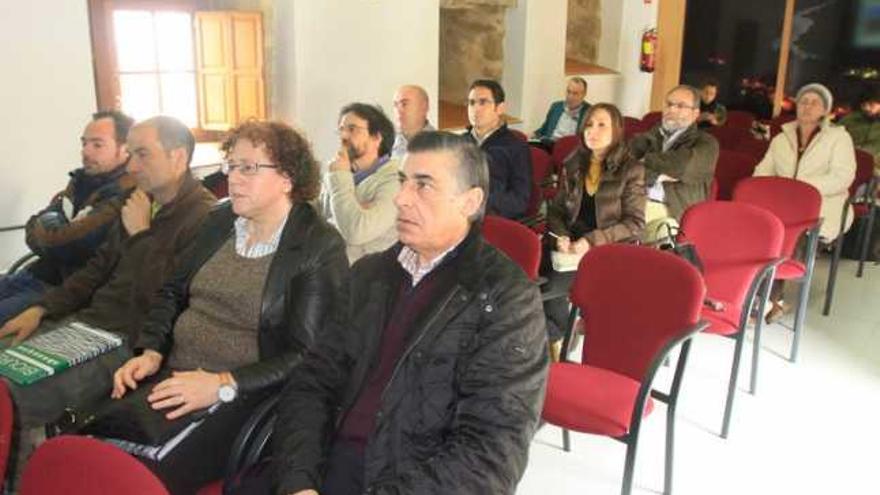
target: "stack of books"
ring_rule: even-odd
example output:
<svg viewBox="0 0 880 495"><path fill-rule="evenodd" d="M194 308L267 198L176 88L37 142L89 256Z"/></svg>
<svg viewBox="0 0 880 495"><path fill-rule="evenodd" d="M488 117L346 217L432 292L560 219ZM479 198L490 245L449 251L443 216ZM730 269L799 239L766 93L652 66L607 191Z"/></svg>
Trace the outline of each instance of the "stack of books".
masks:
<svg viewBox="0 0 880 495"><path fill-rule="evenodd" d="M50 331L32 338L22 343L0 351L0 374L20 385L28 385L48 377L121 346L123 342L122 337L75 320Z"/></svg>

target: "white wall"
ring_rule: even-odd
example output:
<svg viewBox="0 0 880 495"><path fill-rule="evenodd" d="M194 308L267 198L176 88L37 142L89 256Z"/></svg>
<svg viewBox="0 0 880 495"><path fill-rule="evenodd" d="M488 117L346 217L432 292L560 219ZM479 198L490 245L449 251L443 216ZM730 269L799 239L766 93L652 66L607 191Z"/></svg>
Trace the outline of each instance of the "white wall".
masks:
<svg viewBox="0 0 880 495"><path fill-rule="evenodd" d="M564 78L565 37L567 21L567 0L518 0L516 7L508 9L506 16L507 27L504 44L504 71L502 83L507 94L508 113L522 119L524 123L516 126L529 133L541 125L551 102L560 99L564 96L565 83Z"/></svg>
<svg viewBox="0 0 880 495"><path fill-rule="evenodd" d="M0 182L0 227L23 224L31 214L44 206L53 193L65 186L67 171L79 165L79 134L96 107L86 1L31 0L26 2L0 1L0 56L7 68L0 78L0 147L3 156L2 175ZM11 233L0 233L0 271L4 270L18 257L27 252L22 230Z"/></svg>
<svg viewBox="0 0 880 495"><path fill-rule="evenodd" d="M346 104L355 101L380 104L391 118L393 94L398 85L409 83L419 84L428 91L432 104L430 119L436 123L436 104L438 91L439 13L439 0L379 0L354 2L349 0L299 0L275 2L276 59L275 64L277 77L273 86L276 96L275 116L291 122L306 131L314 146L319 160L325 161L332 157L338 147L336 132L338 110Z"/></svg>
<svg viewBox="0 0 880 495"><path fill-rule="evenodd" d="M621 0L622 6L618 55L619 65L617 69L621 76L621 86L617 103L623 114L636 117L640 117L647 112L650 106L652 74L641 72L639 66L641 36L644 29L650 27L656 27L657 21L657 8L659 0L647 5L641 0ZM614 0L604 0L603 5L608 4ZM605 29L604 16L603 18L603 30ZM609 11L610 16L614 11Z"/></svg>
<svg viewBox="0 0 880 495"><path fill-rule="evenodd" d="M614 70L620 70L620 56L619 45L621 37L621 29L624 4L631 0L602 0L600 5L601 19L601 32L597 64Z"/></svg>

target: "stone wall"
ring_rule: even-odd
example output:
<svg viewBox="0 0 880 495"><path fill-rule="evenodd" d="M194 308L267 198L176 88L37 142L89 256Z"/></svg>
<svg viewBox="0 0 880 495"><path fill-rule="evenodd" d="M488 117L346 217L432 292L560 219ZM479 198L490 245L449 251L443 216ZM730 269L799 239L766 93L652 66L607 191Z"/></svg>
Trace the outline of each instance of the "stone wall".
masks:
<svg viewBox="0 0 880 495"><path fill-rule="evenodd" d="M503 72L504 58L505 6L480 4L479 0L462 0L455 2L451 1L442 3L453 3L474 4L466 8L441 8L440 14L439 69L439 98L454 103L463 103L467 96L467 88L474 79L485 78L500 80Z"/></svg>
<svg viewBox="0 0 880 495"><path fill-rule="evenodd" d="M568 19L566 39L566 57L585 63L596 63L598 56L602 25L601 20L601 0L568 0ZM622 0L609 0L613 2Z"/></svg>

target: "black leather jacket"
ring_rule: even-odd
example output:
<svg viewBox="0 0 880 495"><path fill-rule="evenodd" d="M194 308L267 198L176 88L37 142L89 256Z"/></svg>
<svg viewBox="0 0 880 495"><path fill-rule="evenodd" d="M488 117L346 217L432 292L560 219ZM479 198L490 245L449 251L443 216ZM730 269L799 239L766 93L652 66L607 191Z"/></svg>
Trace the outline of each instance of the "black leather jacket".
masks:
<svg viewBox="0 0 880 495"><path fill-rule="evenodd" d="M263 292L258 335L259 361L231 371L241 394L260 391L283 381L300 362L304 352L314 344L317 334L323 331L331 315L346 310L348 266L344 242L336 230L319 217L310 205L300 203L293 206L283 230L279 245L271 262ZM235 216L229 202L219 204L206 220L192 251L176 272L175 276L164 285L155 304L151 309L135 347L136 352L151 348L166 355L173 342L173 327L177 318L188 306L190 282L203 265L234 233Z"/></svg>
<svg viewBox="0 0 880 495"><path fill-rule="evenodd" d="M383 393L375 427L367 442L364 461L366 492L377 494L512 494L526 466L529 445L541 413L548 362L545 322L538 290L512 262L482 240L474 228L449 266L457 278L449 291L440 295L415 327L409 330L405 349ZM282 393L275 430L276 492L285 494L308 488L321 489L326 459L340 422L357 397L379 353L386 320L404 272L396 259L401 245L361 259L352 268L350 314L346 322L321 338L315 351L309 353Z"/></svg>

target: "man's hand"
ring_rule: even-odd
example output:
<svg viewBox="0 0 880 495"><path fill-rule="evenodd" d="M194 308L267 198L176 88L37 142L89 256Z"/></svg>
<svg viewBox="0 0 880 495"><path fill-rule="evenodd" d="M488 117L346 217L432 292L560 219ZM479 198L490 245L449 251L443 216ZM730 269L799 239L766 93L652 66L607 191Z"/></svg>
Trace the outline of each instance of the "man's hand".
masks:
<svg viewBox="0 0 880 495"><path fill-rule="evenodd" d="M571 245L571 252L574 254L582 255L586 253L590 248L589 240L588 242L585 238L580 238Z"/></svg>
<svg viewBox="0 0 880 495"><path fill-rule="evenodd" d="M319 494L316 490L310 489L306 489L308 490L303 490L296 492L295 492L290 495L319 495Z"/></svg>
<svg viewBox="0 0 880 495"><path fill-rule="evenodd" d="M340 171L351 171L351 163L346 146L342 145L337 152L335 157L333 161L329 164L329 169L331 172Z"/></svg>
<svg viewBox="0 0 880 495"><path fill-rule="evenodd" d="M142 231L149 229L151 218L151 200L145 192L139 189L135 189L126 202L121 211L121 218L124 226L129 235L132 236Z"/></svg>
<svg viewBox="0 0 880 495"><path fill-rule="evenodd" d="M160 368L163 358L161 354L152 350L145 350L143 354L128 360L125 364L116 370L113 377L113 389L111 395L112 398L117 399L122 398L126 392L128 388L133 390L137 388L137 382L156 373Z"/></svg>
<svg viewBox="0 0 880 495"><path fill-rule="evenodd" d="M162 381L153 388L147 399L153 409L159 409L176 408L165 415L169 421L183 416L193 411L206 408L218 401L218 393L221 382L219 374L207 372L202 370L179 372L173 373L172 377Z"/></svg>
<svg viewBox="0 0 880 495"><path fill-rule="evenodd" d="M27 339L38 327L47 310L41 306L32 306L8 321L0 329L0 339L9 335L16 335L11 345L15 345Z"/></svg>

